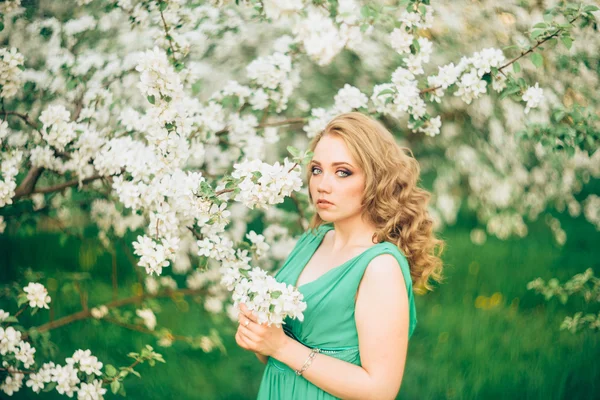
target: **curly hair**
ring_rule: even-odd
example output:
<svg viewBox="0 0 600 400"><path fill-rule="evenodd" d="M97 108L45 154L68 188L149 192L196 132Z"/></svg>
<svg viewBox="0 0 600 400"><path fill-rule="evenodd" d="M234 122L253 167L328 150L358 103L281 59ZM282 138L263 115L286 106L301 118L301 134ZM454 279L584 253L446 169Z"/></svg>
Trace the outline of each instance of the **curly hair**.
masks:
<svg viewBox="0 0 600 400"><path fill-rule="evenodd" d="M311 142L309 148L313 152L321 138L326 135L334 134L343 139L353 157L365 173L366 180L362 206L365 214L377 227L372 242L377 243L385 241L395 244L403 253L409 262L413 287L416 292L422 293L433 289L429 283L429 278L441 283L443 264L440 257L444 249L445 242L435 237L433 230L433 221L427 209L431 194L418 186L420 178L420 167L411 150L397 144L392 134L380 122L358 112L353 112L336 116ZM325 223L316 212L309 227L314 229ZM312 174L307 170L307 180L311 179ZM310 203L314 201L309 193Z"/></svg>

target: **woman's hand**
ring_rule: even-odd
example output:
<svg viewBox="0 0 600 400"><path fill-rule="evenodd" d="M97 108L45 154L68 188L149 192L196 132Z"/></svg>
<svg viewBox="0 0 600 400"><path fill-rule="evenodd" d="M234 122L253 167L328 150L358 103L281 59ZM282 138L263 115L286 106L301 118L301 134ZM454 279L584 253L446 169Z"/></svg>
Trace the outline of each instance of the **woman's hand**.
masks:
<svg viewBox="0 0 600 400"><path fill-rule="evenodd" d="M244 304L240 304L239 326L235 338L238 345L243 348L266 356L273 356L281 350L286 344L289 338L284 332L282 327L277 327L274 325L269 326L257 323L257 318Z"/></svg>

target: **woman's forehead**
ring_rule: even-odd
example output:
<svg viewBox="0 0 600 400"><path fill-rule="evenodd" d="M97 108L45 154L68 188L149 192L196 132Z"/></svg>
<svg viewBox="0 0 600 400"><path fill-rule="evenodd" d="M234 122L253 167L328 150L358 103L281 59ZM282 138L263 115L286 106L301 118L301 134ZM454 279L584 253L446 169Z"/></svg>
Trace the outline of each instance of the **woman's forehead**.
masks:
<svg viewBox="0 0 600 400"><path fill-rule="evenodd" d="M323 164L329 164L345 162L356 166L356 163L343 139L337 135L325 135L319 141L316 146L314 152L313 160Z"/></svg>

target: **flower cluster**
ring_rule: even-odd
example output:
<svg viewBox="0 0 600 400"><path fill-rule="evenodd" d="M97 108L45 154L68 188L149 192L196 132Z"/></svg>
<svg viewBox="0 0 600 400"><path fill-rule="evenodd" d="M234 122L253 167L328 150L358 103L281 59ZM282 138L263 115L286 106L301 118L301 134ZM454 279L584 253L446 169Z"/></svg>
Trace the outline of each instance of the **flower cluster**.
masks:
<svg viewBox="0 0 600 400"><path fill-rule="evenodd" d="M51 146L52 146L58 150L64 150L67 145L75 139L77 135L74 124L70 123L70 113L61 105L53 105L55 106L50 106L42 112L39 118L43 125L43 127L41 131L43 139Z"/></svg>
<svg viewBox="0 0 600 400"><path fill-rule="evenodd" d="M153 50L149 50L141 54L136 70L141 73L139 87L142 92L149 97L151 103L158 102L165 108L169 102L175 99L179 99L183 92L183 87L179 77L169 62L166 53L155 46Z"/></svg>
<svg viewBox="0 0 600 400"><path fill-rule="evenodd" d="M263 91L258 90L251 98L251 102L255 109L261 106L266 106L269 98L276 106L277 113L287 108L288 99L299 82L298 71L293 69L292 60L290 56L286 54L276 52L271 55L264 57L260 57L251 62L246 68L248 78L259 87Z"/></svg>
<svg viewBox="0 0 600 400"><path fill-rule="evenodd" d="M150 330L154 330L156 326L157 322L156 317L154 313L151 309L147 308L143 309L140 309L136 310L136 315L140 317L142 320L145 326Z"/></svg>
<svg viewBox="0 0 600 400"><path fill-rule="evenodd" d="M16 48L12 48L9 50L5 48L0 48L0 87L3 89L0 93L0 97L7 99L15 96L22 86L23 80L21 67L23 66L24 60L23 55L18 52Z"/></svg>
<svg viewBox="0 0 600 400"><path fill-rule="evenodd" d="M26 294L27 301L29 301L29 306L33 308L44 308L49 309L48 303L52 301L48 294L47 290L42 284L30 282L27 286L23 289Z"/></svg>
<svg viewBox="0 0 600 400"><path fill-rule="evenodd" d="M339 90L334 99L334 105L331 109L315 108L311 110L311 116L308 120L308 123L303 128L309 138L313 137L323 130L331 119L338 114L345 113L367 107L368 99L366 95L362 93L359 89L348 84L345 84L343 88Z"/></svg>
<svg viewBox="0 0 600 400"><path fill-rule="evenodd" d="M265 237L251 230L246 236L251 242L255 253L258 258L262 258L266 256L270 248L269 244L265 241Z"/></svg>
<svg viewBox="0 0 600 400"><path fill-rule="evenodd" d="M92 202L90 215L92 219L99 227L99 237L103 244L108 247L108 236L109 232L118 237L123 237L127 231L134 231L141 227L144 222L144 218L140 215L133 213L129 215L124 215L118 211L115 203L101 199L97 199Z"/></svg>
<svg viewBox="0 0 600 400"><path fill-rule="evenodd" d="M301 10L306 6L302 0L262 0L262 6L265 13L268 18L275 20L291 15Z"/></svg>
<svg viewBox="0 0 600 400"><path fill-rule="evenodd" d="M296 39L302 43L307 54L311 57L321 66L329 64L336 55L344 48L346 41L341 35L339 30L330 17L320 10L311 7L306 18L298 22L294 28L294 32Z"/></svg>
<svg viewBox="0 0 600 400"><path fill-rule="evenodd" d="M3 14L9 14L16 10L20 7L21 3L21 0L7 0L0 4L0 13Z"/></svg>
<svg viewBox="0 0 600 400"><path fill-rule="evenodd" d="M267 205L271 205L283 202L284 197L289 195L294 191L298 191L302 187L302 183L299 166L285 158L283 165L278 162L272 165L263 162L259 160L246 160L240 163L234 164L234 170L231 177L241 180L238 186L240 192L235 196L235 200L241 202L251 209L255 207L259 208L263 208Z"/></svg>
<svg viewBox="0 0 600 400"><path fill-rule="evenodd" d="M544 97L543 90L544 89L540 88L538 83L536 83L535 86L528 88L523 95L523 99L526 103L525 113L527 114L531 108L535 108L539 106Z"/></svg>
<svg viewBox="0 0 600 400"><path fill-rule="evenodd" d="M170 262L173 258L177 249L177 244L178 238L165 238L159 243L158 243L146 235L143 236L138 236L137 241L133 242L134 250L134 254L140 256L139 266L145 268L147 274L151 274L155 273L159 276L162 272L162 268L169 266Z"/></svg>
<svg viewBox="0 0 600 400"><path fill-rule="evenodd" d="M277 327L284 323L285 318L290 317L303 321L303 313L306 308L306 304L303 300L303 295L291 285L277 281L261 268L256 267L251 269L224 268L223 277L223 283L233 292L232 297L236 308L243 302L257 317L260 324L266 323L270 325L274 323Z"/></svg>
<svg viewBox="0 0 600 400"><path fill-rule="evenodd" d="M53 362L44 363L38 371L29 375L29 379L25 384L38 394L46 385L52 382L56 384L56 389L58 393L71 397L76 393L79 400L101 400L106 391L102 386L102 381L94 378L102 375L101 369L104 365L94 356L92 356L90 350L77 350L72 357L66 358L66 365L58 365Z"/></svg>
<svg viewBox="0 0 600 400"><path fill-rule="evenodd" d="M21 161L23 157L23 152L18 150L3 154L6 158L0 160L0 208L8 204L12 204L15 193L16 186L16 178Z"/></svg>

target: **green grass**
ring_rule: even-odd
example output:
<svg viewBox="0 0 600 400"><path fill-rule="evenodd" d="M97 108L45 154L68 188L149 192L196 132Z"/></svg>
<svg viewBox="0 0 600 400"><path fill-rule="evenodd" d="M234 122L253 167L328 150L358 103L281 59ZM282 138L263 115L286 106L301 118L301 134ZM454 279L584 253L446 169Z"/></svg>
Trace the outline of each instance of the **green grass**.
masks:
<svg viewBox="0 0 600 400"><path fill-rule="evenodd" d="M574 335L559 329L560 321L577 310L598 311L598 307L587 307L580 298L573 298L564 306L556 300L546 302L542 296L526 289L526 283L538 277L546 279L557 276L562 282L590 267L599 275L600 234L582 219L564 221L563 226L570 238L564 247L557 246L543 223L534 224L527 239L502 241L491 238L481 247L470 243L468 228L452 227L442 235L448 244L444 257L446 281L433 292L417 298L418 325L410 343L407 363L399 399L583 399L600 398L600 364L600 334L589 332ZM195 299L187 299L187 311L180 311L173 302L161 301L162 310L157 316L160 322L178 334L193 335L206 334L213 325L221 329L227 353L214 352L208 354L179 343L170 348L159 348L153 337L96 321L83 321L52 331L52 339L59 348L56 360L60 362L79 348L88 348L103 361L119 366L129 364L126 353L139 350L144 344L152 344L168 363L138 367L144 379L130 378L126 383L127 397L133 399L253 399L256 395L264 366L250 353L238 348L233 338L234 326L223 319L214 319L205 313ZM55 318L79 310L79 300L73 292L62 289L66 271L75 272L85 266L92 278L88 283L91 305L111 299L111 256L97 253L91 239L82 244L78 240L69 239L64 247L59 247L59 236L47 233L25 238L0 236L0 282L5 283L20 276L23 269L29 267L56 278L58 290L52 293ZM118 251L120 297L129 296L136 277L126 257ZM24 319L27 326L41 324L48 319L48 311ZM498 304L486 310L475 306L495 295ZM35 396L25 387L14 399L26 399ZM0 298L0 306L14 312L16 305ZM47 399L62 398L54 392L38 397Z"/></svg>

